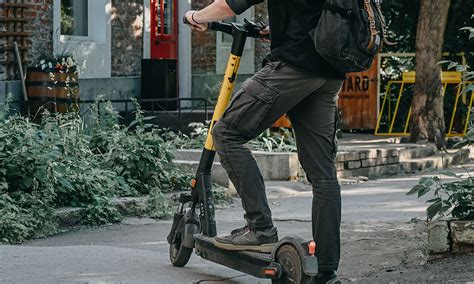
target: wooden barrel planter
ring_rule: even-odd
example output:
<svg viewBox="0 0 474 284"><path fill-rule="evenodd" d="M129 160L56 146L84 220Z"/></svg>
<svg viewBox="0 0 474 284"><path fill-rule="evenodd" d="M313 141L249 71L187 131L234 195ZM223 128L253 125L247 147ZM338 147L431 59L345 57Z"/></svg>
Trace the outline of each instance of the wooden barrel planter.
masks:
<svg viewBox="0 0 474 284"><path fill-rule="evenodd" d="M29 114L35 118L39 118L41 113L45 110L49 111L51 113L64 113L70 111L78 111L79 107L78 103L79 95L78 76L74 73L60 73L53 69L43 69L36 67L29 67L27 70L26 83L28 98L28 102Z"/></svg>

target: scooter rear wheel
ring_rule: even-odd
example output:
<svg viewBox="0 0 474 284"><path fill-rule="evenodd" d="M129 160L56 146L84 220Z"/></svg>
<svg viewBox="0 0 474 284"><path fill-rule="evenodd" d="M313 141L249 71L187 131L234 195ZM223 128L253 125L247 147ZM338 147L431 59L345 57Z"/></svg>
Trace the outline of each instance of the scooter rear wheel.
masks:
<svg viewBox="0 0 474 284"><path fill-rule="evenodd" d="M170 244L169 250L170 262L174 265L172 266L181 267L185 266L188 262L192 254L193 250L192 248L189 248L182 246L182 242L184 237L184 225L180 226L181 224L178 227L180 231L178 231L179 236L177 236L176 240L174 243ZM184 218L180 221L183 222Z"/></svg>
<svg viewBox="0 0 474 284"><path fill-rule="evenodd" d="M285 244L279 248L276 254L276 261L282 266L283 270L280 279L272 280L272 283L278 284L303 283L310 283L312 278L304 273L301 258L297 250L294 246L289 244Z"/></svg>

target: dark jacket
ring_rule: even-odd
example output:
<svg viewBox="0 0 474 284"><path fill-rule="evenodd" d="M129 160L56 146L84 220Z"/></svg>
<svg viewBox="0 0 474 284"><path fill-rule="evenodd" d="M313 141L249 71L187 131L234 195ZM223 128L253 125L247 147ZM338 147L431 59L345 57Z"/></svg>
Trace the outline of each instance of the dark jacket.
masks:
<svg viewBox="0 0 474 284"><path fill-rule="evenodd" d="M271 34L271 58L280 60L302 70L322 76L330 78L338 78L343 79L345 75L340 73L330 66L316 51L312 40L309 35L309 32L316 27L320 17L324 0L268 0L269 23ZM261 3L265 0L226 0L227 3L236 14L240 14L253 5Z"/></svg>

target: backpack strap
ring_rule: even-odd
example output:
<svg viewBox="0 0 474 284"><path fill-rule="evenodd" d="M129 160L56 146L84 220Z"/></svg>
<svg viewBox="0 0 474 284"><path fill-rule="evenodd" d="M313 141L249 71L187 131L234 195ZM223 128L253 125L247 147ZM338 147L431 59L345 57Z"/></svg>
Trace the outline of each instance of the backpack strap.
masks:
<svg viewBox="0 0 474 284"><path fill-rule="evenodd" d="M371 4L371 0L364 0L364 4L366 11L368 14L369 25L369 29L371 33L371 38L368 46L368 50L370 50L374 47L375 43L375 38L378 34L378 32L375 25L375 12Z"/></svg>
<svg viewBox="0 0 474 284"><path fill-rule="evenodd" d="M325 2L323 5L323 9L328 10L332 12L337 13L346 18L352 18L352 9L345 9L341 7Z"/></svg>

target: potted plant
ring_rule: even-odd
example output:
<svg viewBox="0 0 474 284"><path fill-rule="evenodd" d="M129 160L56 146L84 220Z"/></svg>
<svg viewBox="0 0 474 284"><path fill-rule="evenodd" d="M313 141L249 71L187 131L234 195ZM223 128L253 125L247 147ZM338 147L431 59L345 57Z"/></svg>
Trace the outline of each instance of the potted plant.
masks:
<svg viewBox="0 0 474 284"><path fill-rule="evenodd" d="M51 112L56 112L63 113L72 110L78 110L79 88L78 81L79 67L74 56L71 55L57 56L50 57L44 56L40 57L38 61L31 66L27 68L26 85L27 86L29 113L35 117L44 110Z"/></svg>

